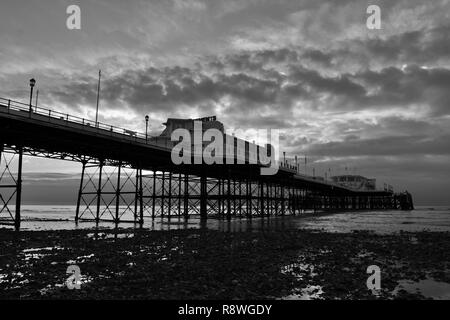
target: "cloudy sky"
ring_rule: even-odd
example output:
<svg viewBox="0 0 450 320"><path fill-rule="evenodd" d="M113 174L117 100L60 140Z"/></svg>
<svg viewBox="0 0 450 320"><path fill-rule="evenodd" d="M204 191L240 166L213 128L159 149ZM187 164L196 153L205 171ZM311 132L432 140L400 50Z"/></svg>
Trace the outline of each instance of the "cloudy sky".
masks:
<svg viewBox="0 0 450 320"><path fill-rule="evenodd" d="M319 175L330 167L333 173L354 172L391 183L399 190L409 189L419 205L450 205L450 0L406 1L240 0L130 0L126 1L112 0L1 0L0 8L0 96L27 101L30 76L38 80L40 106L95 119L96 83L99 68L103 75L100 121L141 131L145 130L144 115L149 114L151 131L155 134L163 129L162 122L169 117L195 117L217 115L227 128L281 128L283 149L291 155L308 156ZM79 164L27 158L25 169L35 189L29 187L28 200L46 192L48 183L38 186L43 177L51 179L57 173L67 174L67 181L76 181L72 174L79 171ZM67 30L66 7L75 3L81 7L81 30ZM381 7L382 30L368 30L366 8L372 3ZM73 199L75 195L67 191L66 198Z"/></svg>

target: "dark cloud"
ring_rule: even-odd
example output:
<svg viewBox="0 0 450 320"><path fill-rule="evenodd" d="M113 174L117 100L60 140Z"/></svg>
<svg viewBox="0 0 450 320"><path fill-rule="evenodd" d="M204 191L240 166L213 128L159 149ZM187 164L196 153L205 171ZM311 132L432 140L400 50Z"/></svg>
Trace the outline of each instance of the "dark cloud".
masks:
<svg viewBox="0 0 450 320"><path fill-rule="evenodd" d="M347 44L349 49L338 52L334 54L346 55L350 54L356 56L362 54L373 61L379 61L385 64L433 64L442 59L448 62L450 55L450 24L442 26L418 30L410 31L390 36L384 39L380 38L372 38L364 40L354 40Z"/></svg>
<svg viewBox="0 0 450 320"><path fill-rule="evenodd" d="M307 148L308 153L318 156L334 156L338 157L345 156L349 157L354 156L368 156L381 155L385 156L394 155L417 155L421 154L432 155L450 155L450 135L446 134L438 137L433 137L421 135L401 136L391 136L374 139L359 139L354 136L344 141L323 143L319 144L312 144Z"/></svg>
<svg viewBox="0 0 450 320"><path fill-rule="evenodd" d="M362 82L370 88L376 88L376 93L365 97L360 103L366 103L367 105L390 106L401 106L406 107L412 104L422 105L424 108L431 107L431 113L435 115L444 115L449 114L450 110L448 103L450 99L450 92L448 89L450 86L450 70L442 68L425 69L415 65L404 67L403 71L394 67L386 68L380 71L368 71L354 76L354 78Z"/></svg>

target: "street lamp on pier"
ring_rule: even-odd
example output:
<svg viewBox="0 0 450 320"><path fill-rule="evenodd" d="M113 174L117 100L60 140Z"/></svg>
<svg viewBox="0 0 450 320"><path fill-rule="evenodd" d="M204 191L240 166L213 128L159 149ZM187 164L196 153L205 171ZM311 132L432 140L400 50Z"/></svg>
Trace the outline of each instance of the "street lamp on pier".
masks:
<svg viewBox="0 0 450 320"><path fill-rule="evenodd" d="M30 114L32 111L32 103L33 89L36 83L36 81L33 77L31 80L30 78L30 95L29 110Z"/></svg>
<svg viewBox="0 0 450 320"><path fill-rule="evenodd" d="M148 141L148 128L149 116L147 115L145 116L146 126L146 144Z"/></svg>

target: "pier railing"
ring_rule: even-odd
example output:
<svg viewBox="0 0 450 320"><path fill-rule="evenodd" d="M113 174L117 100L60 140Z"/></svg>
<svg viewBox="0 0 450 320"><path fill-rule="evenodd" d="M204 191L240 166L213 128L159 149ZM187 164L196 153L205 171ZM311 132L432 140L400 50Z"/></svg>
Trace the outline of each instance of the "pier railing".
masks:
<svg viewBox="0 0 450 320"><path fill-rule="evenodd" d="M140 143L169 149L173 146L165 139L158 139L158 137L144 134L136 131L100 122L96 122L88 119L56 111L49 109L27 104L17 101L0 97L0 106L5 107L3 111L0 107L0 112L4 112L17 116L34 120L47 122L72 128L76 127L78 129L110 136L114 136Z"/></svg>

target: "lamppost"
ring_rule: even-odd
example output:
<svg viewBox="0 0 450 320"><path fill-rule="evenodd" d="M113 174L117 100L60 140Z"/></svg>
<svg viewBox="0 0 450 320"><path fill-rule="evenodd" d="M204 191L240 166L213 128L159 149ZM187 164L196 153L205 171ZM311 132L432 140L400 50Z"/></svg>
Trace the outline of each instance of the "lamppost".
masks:
<svg viewBox="0 0 450 320"><path fill-rule="evenodd" d="M36 83L36 81L33 77L31 80L30 78L30 88L31 88L30 92L30 96L29 111L31 114L32 110L32 103L33 89Z"/></svg>
<svg viewBox="0 0 450 320"><path fill-rule="evenodd" d="M147 115L145 116L146 126L146 144L148 141L148 128L149 116Z"/></svg>

